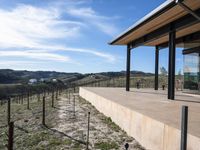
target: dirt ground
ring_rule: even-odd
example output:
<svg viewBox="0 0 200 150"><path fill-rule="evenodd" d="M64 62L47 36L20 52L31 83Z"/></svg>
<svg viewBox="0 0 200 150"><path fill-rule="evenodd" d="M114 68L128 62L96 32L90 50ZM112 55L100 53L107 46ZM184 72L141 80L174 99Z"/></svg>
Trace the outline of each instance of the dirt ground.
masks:
<svg viewBox="0 0 200 150"><path fill-rule="evenodd" d="M41 124L42 116L42 101L35 100L37 99L34 96L30 102L30 110L26 110L26 103L20 104L12 103L11 107L12 109L12 121L15 121L14 140L14 149L19 150L85 150L86 146L88 126L88 112L90 112L90 119L89 142L89 150L125 150L124 146L127 142L129 145L129 150L143 150L139 143L133 138L129 136L115 124L114 124L110 118L106 117L101 113L96 110L92 105L83 99L79 97L77 93L68 93L65 90L59 97L59 99L54 101L54 107L51 107L51 94L46 99L46 124L45 126ZM6 125L6 105L2 105L4 106L0 106L0 149L2 150L6 149L7 139L7 127L3 127Z"/></svg>

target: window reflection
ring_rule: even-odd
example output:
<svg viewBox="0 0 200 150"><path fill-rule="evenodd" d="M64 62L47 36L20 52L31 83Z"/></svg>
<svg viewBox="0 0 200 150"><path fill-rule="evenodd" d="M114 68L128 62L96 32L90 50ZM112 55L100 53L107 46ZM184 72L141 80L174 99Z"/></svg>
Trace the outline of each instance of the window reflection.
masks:
<svg viewBox="0 0 200 150"><path fill-rule="evenodd" d="M193 92L196 93L200 93L200 48L198 52L195 52L187 54L184 55L184 88L185 90L193 93Z"/></svg>

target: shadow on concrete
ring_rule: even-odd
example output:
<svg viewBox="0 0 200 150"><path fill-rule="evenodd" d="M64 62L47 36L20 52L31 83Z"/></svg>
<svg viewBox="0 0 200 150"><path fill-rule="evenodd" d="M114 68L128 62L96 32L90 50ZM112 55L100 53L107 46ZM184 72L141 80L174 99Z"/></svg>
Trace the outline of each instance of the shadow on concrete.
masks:
<svg viewBox="0 0 200 150"><path fill-rule="evenodd" d="M200 103L200 101L197 101L187 100L175 99L174 101L186 102L191 103L191 102L194 103Z"/></svg>
<svg viewBox="0 0 200 150"><path fill-rule="evenodd" d="M153 91L130 91L128 92L140 93L153 94L164 95L168 95L165 93L161 93Z"/></svg>
<svg viewBox="0 0 200 150"><path fill-rule="evenodd" d="M157 91L151 90L153 91L141 91L143 90L142 88L140 92L138 88L137 90L139 91L130 91L128 92L141 93L152 94L165 95L167 96L167 93L161 93L160 94L159 90ZM187 95L178 93L175 93L175 96L179 96L190 97L191 99L192 96L191 95ZM161 91L166 91L167 92L167 90L163 90Z"/></svg>

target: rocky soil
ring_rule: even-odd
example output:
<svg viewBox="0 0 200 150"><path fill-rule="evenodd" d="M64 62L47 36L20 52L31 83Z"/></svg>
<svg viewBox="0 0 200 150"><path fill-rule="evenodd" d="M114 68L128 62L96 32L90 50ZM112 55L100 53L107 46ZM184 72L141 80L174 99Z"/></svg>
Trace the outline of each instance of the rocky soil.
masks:
<svg viewBox="0 0 200 150"><path fill-rule="evenodd" d="M70 93L70 94L65 91L60 96L58 100L55 100L55 106L53 109L51 106L51 94L46 99L46 124L45 126L41 124L42 116L41 109L42 111L42 103L40 100L39 102L33 97L30 103L31 110L26 110L26 104L20 104L12 103L12 120L15 121L15 129L14 133L15 137L14 142L14 149L19 150L76 150L85 150L86 148L87 135L88 123L88 112L90 112L90 119L89 142L89 150L125 150L124 146L127 142L129 145L129 150L144 150L140 145L134 138L130 137L114 123L113 124L112 120L96 110L92 105L80 97L76 94ZM2 105L4 106L0 106L0 149L2 150L6 149L7 139L7 127L3 127L6 125L6 105Z"/></svg>

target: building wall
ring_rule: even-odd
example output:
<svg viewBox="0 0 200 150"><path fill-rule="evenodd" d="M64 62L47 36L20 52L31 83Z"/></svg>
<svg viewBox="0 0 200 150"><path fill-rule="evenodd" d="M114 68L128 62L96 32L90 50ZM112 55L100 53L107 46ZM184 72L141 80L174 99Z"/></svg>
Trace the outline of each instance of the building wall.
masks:
<svg viewBox="0 0 200 150"><path fill-rule="evenodd" d="M79 95L91 103L98 110L108 117L112 117L110 118L125 131L126 131L128 135L133 137L143 146L147 149L150 150L180 150L180 130L177 129L162 122L160 122L147 116L130 109L112 101L83 88L80 88ZM196 137L189 134L188 135L188 150L198 150L200 147L200 139Z"/></svg>

